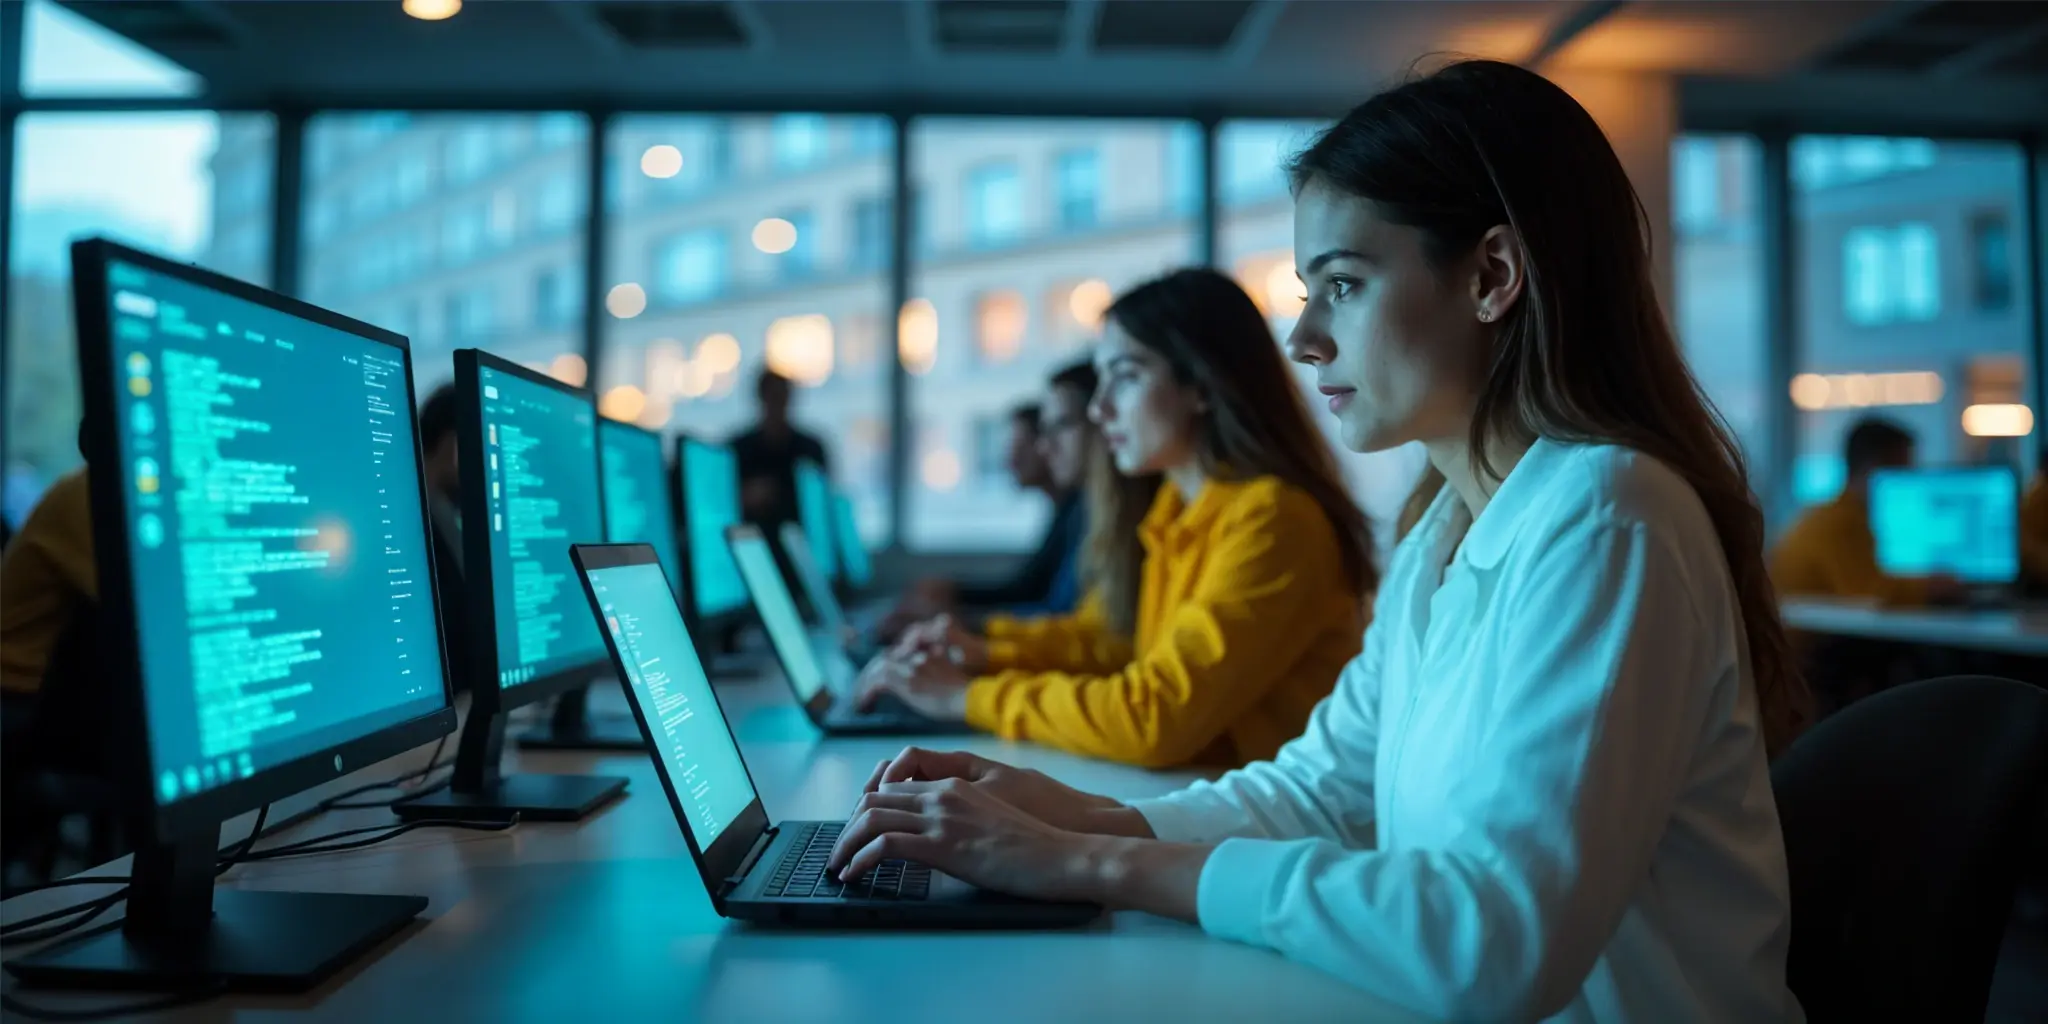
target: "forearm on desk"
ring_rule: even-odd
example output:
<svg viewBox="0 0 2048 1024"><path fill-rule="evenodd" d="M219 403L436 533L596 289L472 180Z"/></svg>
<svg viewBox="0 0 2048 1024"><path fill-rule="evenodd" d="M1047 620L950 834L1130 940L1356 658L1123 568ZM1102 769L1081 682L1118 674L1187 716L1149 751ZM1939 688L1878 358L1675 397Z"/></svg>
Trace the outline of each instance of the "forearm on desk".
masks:
<svg viewBox="0 0 2048 1024"><path fill-rule="evenodd" d="M1141 911L1190 923L1198 923L1198 897L1202 871L1214 847L1207 845L1170 843L1152 839L1097 834L1080 837L1081 856L1076 859L1080 897L1113 909Z"/></svg>

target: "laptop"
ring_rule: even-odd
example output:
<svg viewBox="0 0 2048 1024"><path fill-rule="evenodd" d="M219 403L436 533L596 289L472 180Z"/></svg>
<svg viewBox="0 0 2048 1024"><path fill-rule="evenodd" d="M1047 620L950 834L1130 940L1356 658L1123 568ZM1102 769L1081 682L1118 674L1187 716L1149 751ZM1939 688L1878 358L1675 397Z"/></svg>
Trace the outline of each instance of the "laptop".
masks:
<svg viewBox="0 0 2048 1024"><path fill-rule="evenodd" d="M973 731L962 722L932 720L897 700L885 698L864 712L854 707L854 691L859 669L839 639L807 629L764 535L753 524L728 527L725 538L793 696L813 723L826 735L931 735L964 734Z"/></svg>
<svg viewBox="0 0 2048 1024"><path fill-rule="evenodd" d="M715 909L724 917L774 924L988 927L1046 927L1081 924L1098 917L1098 906L1022 899L982 889L917 864L892 859L853 883L842 883L824 867L844 823L836 821L770 821L740 750L699 659L668 580L651 545L574 545L571 555L654 764Z"/></svg>
<svg viewBox="0 0 2048 1024"><path fill-rule="evenodd" d="M866 663L882 650L871 634L855 627L810 551L807 535L799 524L786 521L780 528L781 543L809 603L816 613L818 627L827 638L837 639L845 649L846 657L856 664Z"/></svg>

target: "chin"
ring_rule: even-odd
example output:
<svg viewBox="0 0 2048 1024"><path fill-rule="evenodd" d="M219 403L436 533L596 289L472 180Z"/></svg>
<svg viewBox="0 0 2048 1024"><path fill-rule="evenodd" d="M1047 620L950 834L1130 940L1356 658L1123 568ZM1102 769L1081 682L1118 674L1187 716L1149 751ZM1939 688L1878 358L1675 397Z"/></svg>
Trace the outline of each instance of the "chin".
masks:
<svg viewBox="0 0 2048 1024"><path fill-rule="evenodd" d="M1394 431L1387 429L1384 424L1344 421L1340 432L1344 446L1355 453L1376 453L1398 447L1406 441Z"/></svg>

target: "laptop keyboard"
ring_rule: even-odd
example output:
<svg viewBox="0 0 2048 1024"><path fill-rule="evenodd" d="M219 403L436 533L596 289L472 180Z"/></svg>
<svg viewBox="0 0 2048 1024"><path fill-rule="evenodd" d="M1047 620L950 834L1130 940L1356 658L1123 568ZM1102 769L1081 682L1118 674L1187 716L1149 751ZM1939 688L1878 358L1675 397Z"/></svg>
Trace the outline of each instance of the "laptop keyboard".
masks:
<svg viewBox="0 0 2048 1024"><path fill-rule="evenodd" d="M826 871L829 857L843 829L843 823L811 823L805 825L776 867L762 894L769 897L837 899L888 899L921 900L928 895L931 871L928 867L898 859L887 861L855 881L842 884L836 874Z"/></svg>

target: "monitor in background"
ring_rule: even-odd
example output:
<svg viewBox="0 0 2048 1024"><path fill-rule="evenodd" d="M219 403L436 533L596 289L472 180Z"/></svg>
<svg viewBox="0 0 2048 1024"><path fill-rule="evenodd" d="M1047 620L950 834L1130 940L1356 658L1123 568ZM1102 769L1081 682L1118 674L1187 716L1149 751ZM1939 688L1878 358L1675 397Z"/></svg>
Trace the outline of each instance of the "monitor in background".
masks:
<svg viewBox="0 0 2048 1024"><path fill-rule="evenodd" d="M816 624L831 638L843 642L850 634L850 624L828 581L823 576L812 559L800 524L785 523L780 526L780 539L791 567L814 613Z"/></svg>
<svg viewBox="0 0 2048 1024"><path fill-rule="evenodd" d="M715 623L729 622L746 606L747 594L724 539L725 530L742 521L737 459L731 448L686 437L679 442L678 475L689 579L688 607L700 636Z"/></svg>
<svg viewBox="0 0 2048 1024"><path fill-rule="evenodd" d="M2019 499L2017 474L2007 467L1973 466L1882 470L1871 475L1869 502L1872 529L1877 541L1879 567L1888 575L1911 577L1945 574L1970 584L1997 585L2015 583L2019 574L2017 520Z"/></svg>
<svg viewBox="0 0 2048 1024"><path fill-rule="evenodd" d="M834 532L831 486L821 466L807 459L799 459L795 467L799 516L817 566L827 579L836 584L843 577Z"/></svg>
<svg viewBox="0 0 2048 1024"><path fill-rule="evenodd" d="M673 580L681 580L674 516L663 440L659 434L607 418L599 418L598 433L606 537L611 542L651 544L665 573ZM547 727L527 732L518 739L521 749L640 750L644 743L639 730L621 716L593 717L589 708L588 688L568 691L557 698Z"/></svg>
<svg viewBox="0 0 2048 1024"><path fill-rule="evenodd" d="M428 905L423 897L229 890L213 887L222 821L448 734L455 720L442 652L406 339L250 285L96 240L74 244L72 272L104 636L109 640L105 726L122 738L114 779L139 828L123 926L7 963L24 982L92 987L214 986L305 990L404 926Z"/></svg>
<svg viewBox="0 0 2048 1024"><path fill-rule="evenodd" d="M568 550L574 543L601 542L605 535L595 407L591 393L474 348L453 353L458 401L457 439L461 480L466 598L490 626L474 639L472 699L448 789L403 801L393 809L406 818L576 820L623 792L622 777L500 773L506 711L613 676L604 640L588 613Z"/></svg>
<svg viewBox="0 0 2048 1024"><path fill-rule="evenodd" d="M852 501L845 494L835 491L832 496L832 506L834 531L840 551L844 583L855 590L863 590L872 584L872 567L868 550L860 533Z"/></svg>

